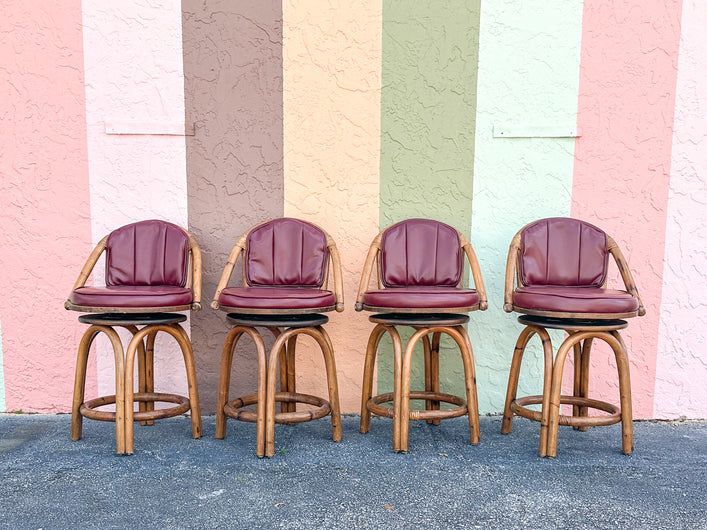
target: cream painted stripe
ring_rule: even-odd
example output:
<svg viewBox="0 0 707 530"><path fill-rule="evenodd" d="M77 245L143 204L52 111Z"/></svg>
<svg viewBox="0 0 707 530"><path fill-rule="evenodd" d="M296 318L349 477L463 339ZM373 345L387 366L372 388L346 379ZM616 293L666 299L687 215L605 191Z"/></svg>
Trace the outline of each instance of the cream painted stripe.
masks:
<svg viewBox="0 0 707 530"><path fill-rule="evenodd" d="M371 326L365 315L354 313L356 290L367 250L378 229L382 0L366 1L335 0L325 4L291 0L283 3L284 65L283 69L284 119L285 215L309 220L319 225L332 235L340 251L343 266L346 308L344 314L330 314L331 322L327 326L335 348L342 412L359 412L362 369L366 342ZM299 386L314 389L320 395L326 395L326 380L320 355L312 350L298 357Z"/></svg>
<svg viewBox="0 0 707 530"><path fill-rule="evenodd" d="M704 359L704 346L706 339L707 306L703 302L704 290L699 287L707 284L707 232L703 229L707 224L707 125L704 116L707 105L707 71L704 67L704 59L707 55L707 3L695 0L684 0L683 5L671 163L671 169L666 232L665 263L660 318L653 418L676 418L680 416L691 418L707 418L707 364Z"/></svg>
<svg viewBox="0 0 707 530"><path fill-rule="evenodd" d="M471 228L471 238L479 259L489 299L489 311L472 314L469 327L476 360L480 412L500 412L503 408L509 367L516 339L521 329L515 318L502 310L506 256L512 236L525 224L538 218L570 215L574 146L574 138L543 137L546 125L572 130L576 123L582 12L582 0L554 0L546 2L524 2L520 0L506 0L501 2L482 2L480 32L473 204ZM537 347L525 356L518 394L541 394L542 372L542 357ZM509 126L522 126L527 131L537 131L538 137L514 138L495 137L494 131Z"/></svg>
<svg viewBox="0 0 707 530"><path fill-rule="evenodd" d="M3 351L2 346L2 326L0 320L0 412L5 412L6 410L5 392L4 371Z"/></svg>
<svg viewBox="0 0 707 530"><path fill-rule="evenodd" d="M171 221L183 227L187 227L187 207L185 141L183 136L168 135L176 124L184 123L184 93L181 26L182 20L181 3L168 0L159 1L101 2L95 0L83 3L86 96L92 237L94 244L113 229L134 221L155 218ZM156 384L177 392L187 391L181 362L173 362L179 355L177 347L170 346L171 351L164 351L158 338L155 361ZM104 339L99 342L97 360L99 394L112 394L114 386L114 365L112 352ZM147 124L146 134L106 134L105 122ZM94 276L97 284L103 284L102 260L96 267ZM165 134L154 134L163 129Z"/></svg>

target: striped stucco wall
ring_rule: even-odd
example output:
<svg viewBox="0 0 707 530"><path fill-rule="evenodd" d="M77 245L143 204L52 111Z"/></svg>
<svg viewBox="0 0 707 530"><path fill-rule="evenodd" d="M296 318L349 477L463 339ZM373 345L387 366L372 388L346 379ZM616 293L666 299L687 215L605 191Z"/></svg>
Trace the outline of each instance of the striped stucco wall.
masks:
<svg viewBox="0 0 707 530"><path fill-rule="evenodd" d="M433 3L399 0L384 2L383 9L381 124L380 209L379 216L381 229L407 218L432 218L446 223L469 235L472 207L480 1L448 0ZM442 341L440 383L442 392L464 395L463 365L457 349L445 336ZM393 387L392 345L384 342L378 361L378 382L381 392L391 392ZM413 369L413 384L424 385L422 361L420 353ZM404 341L410 336L409 332L402 335Z"/></svg>
<svg viewBox="0 0 707 530"><path fill-rule="evenodd" d="M284 187L284 214L314 222L328 232L336 242L342 260L346 313L331 313L327 328L335 349L342 411L352 412L359 411L361 378L365 345L361 340L369 334L370 325L362 315L353 313L359 275L370 242L378 231L381 49L381 0L363 1L337 0L324 6L318 3L286 1L283 5L284 35ZM323 359L320 353L312 347L298 356L298 389L326 396L327 390ZM322 28L331 28L323 35Z"/></svg>
<svg viewBox="0 0 707 530"><path fill-rule="evenodd" d="M683 7L678 65L675 116L673 129L670 180L662 287L662 297L659 310L659 330L653 415L658 418L705 417L705 404L707 400L707 367L703 347L707 338L707 306L701 300L707 280L707 230L707 184L704 179L707 161L707 71L704 67L704 59L707 55L707 4L696 0L683 0Z"/></svg>
<svg viewBox="0 0 707 530"><path fill-rule="evenodd" d="M540 4L513 0L496 3L482 3L479 54L479 74L473 204L471 220L471 240L479 257L490 305L486 312L473 314L469 329L476 356L479 403L482 412L496 412L503 409L508 372L515 342L522 328L516 321L516 315L504 313L502 308L506 260L510 240L522 226L538 218L569 215L570 211L574 145L582 22L582 1L556 0ZM532 342L524 359L518 395L541 394L543 369L540 345ZM562 335L555 333L552 338L556 344Z"/></svg>
<svg viewBox="0 0 707 530"><path fill-rule="evenodd" d="M576 141L571 215L599 225L617 241L632 268L647 314L632 321L623 335L630 353L634 416L641 418L652 417L657 352L670 169L681 8L680 0L647 3L637 0L608 4L600 0L585 0L580 73L578 123L583 135ZM602 343L592 354L597 363L605 359L605 370L596 370L590 379L590 388L596 396L617 399L619 382L611 374L608 350Z"/></svg>
<svg viewBox="0 0 707 530"><path fill-rule="evenodd" d="M235 238L253 224L282 214L317 222L335 238L343 258L346 312L330 315L344 411L358 412L364 348L372 323L352 309L361 268L370 241L381 228L407 217L428 217L447 222L470 236L479 258L489 297L489 311L472 313L469 328L474 347L481 412L497 412L502 408L511 356L520 325L502 310L504 262L511 237L522 225L539 217L570 214L601 226L622 245L649 313L630 322L626 335L630 352L635 417L706 417L704 386L706 371L699 346L706 336L699 288L704 282L703 229L707 166L703 150L707 82L700 61L705 52L704 26L707 8L696 0L644 1L555 0L531 6L519 0L421 2L410 0L336 0L323 5L301 0L198 0L104 3L63 0L52 7L8 1L0 6L2 78L0 157L0 262L3 299L0 344L0 410L68 411L76 347L84 328L61 305L92 245L113 228L138 219L163 218L189 228L197 236L204 254L204 309L189 319L204 412L214 412L221 345L227 329L224 316L207 307ZM616 376L608 350L597 347L590 390L600 398L617 401ZM181 363L173 363L175 350L167 342L158 352L157 387L182 392L185 385ZM324 393L323 365L316 352L304 347L298 363L300 389ZM237 353L231 391L235 396L255 389L255 356L245 342ZM89 373L89 393L113 393L112 359L101 344ZM443 356L442 390L463 393L458 355L451 347ZM519 392L538 393L542 361L537 348L527 354ZM383 352L378 369L379 390L391 388L391 352ZM36 334L35 314L50 315ZM93 280L101 283L101 263Z"/></svg>
<svg viewBox="0 0 707 530"><path fill-rule="evenodd" d="M54 3L9 1L0 3L0 119L0 262L0 291L2 298L2 342L6 410L53 412L66 411L70 406L73 387L73 368L76 348L81 335L75 316L63 310L62 306L90 249L91 235L86 139L81 6L79 0L59 0Z"/></svg>
<svg viewBox="0 0 707 530"><path fill-rule="evenodd" d="M84 2L82 8L86 97L86 121L91 209L91 237L94 245L113 229L143 219L159 218L187 227L187 208L184 121L184 99L181 42L181 10L179 4L169 0L150 2L140 1L114 3ZM155 354L156 391L168 391L186 394L187 386L180 365L181 354L171 338L159 336L157 340ZM114 394L115 376L112 346L104 337L98 337L96 349L96 375L99 395ZM104 263L102 259L94 270L94 283L103 285ZM126 331L119 330L124 340L130 336Z"/></svg>

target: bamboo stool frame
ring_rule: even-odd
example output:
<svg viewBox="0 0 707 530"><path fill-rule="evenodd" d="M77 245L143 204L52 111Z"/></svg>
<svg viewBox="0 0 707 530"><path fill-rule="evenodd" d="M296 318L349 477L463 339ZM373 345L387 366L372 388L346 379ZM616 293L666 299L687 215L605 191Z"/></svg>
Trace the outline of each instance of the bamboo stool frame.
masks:
<svg viewBox="0 0 707 530"><path fill-rule="evenodd" d="M225 439L227 418L256 423L256 456L269 458L274 456L274 423L296 423L320 418L330 414L332 425L332 439L338 443L342 438L338 386L332 342L322 326L302 327L273 326L263 322L252 325L237 325L232 328L226 338L222 352L217 410L216 439ZM344 309L343 278L339 252L333 239L326 231L318 227L325 235L328 253L323 288L332 283L336 301L335 305L317 308L297 309L267 309L235 308L219 305L220 294L228 285L239 258L246 250L248 237L251 231L275 219L271 219L252 226L237 240L230 254L211 303L211 309L230 312L236 318L252 315L272 315L274 322L281 315L311 315L335 310L341 313ZM324 357L326 370L329 398L328 402L318 397L296 392L295 373L296 362L295 355L298 335L308 335L316 341ZM258 361L258 384L256 393L230 400L228 396L233 355L238 342L244 334L249 336L255 344ZM272 333L276 340L268 356L258 327L265 327ZM318 408L311 411L296 411L297 402L313 405ZM246 287L245 260L241 259L242 286ZM246 405L257 404L257 413L241 409ZM275 413L275 402L281 403L281 413ZM279 375L280 391L276 392L278 369Z"/></svg>
<svg viewBox="0 0 707 530"><path fill-rule="evenodd" d="M627 263L619 247L613 239L606 233L607 249L617 266L626 290L638 299L638 308L635 312L619 313L584 313L535 310L514 306L513 295L516 283L520 284L520 256L522 227L515 235L509 247L505 279L504 311L523 313L530 316L520 316L518 321L526 326L521 332L515 347L510 371L501 433L506 434L511 433L513 416L516 414L541 423L539 450L539 456L556 458L558 430L559 425L570 425L577 430L585 431L587 427L622 423L622 453L631 454L634 448L633 435L630 372L627 349L618 331L627 327L627 323L620 319L646 315L646 311ZM616 359L619 380L620 408L606 402L588 398L588 384L591 350L593 339L603 340L611 347ZM516 397L521 362L526 346L535 334L542 341L544 360L543 394L539 396ZM571 349L574 354L573 396L562 395L562 376L565 360ZM546 328L563 329L568 334L553 359L553 348ZM593 408L608 412L608 416L588 417L588 408ZM572 404L574 413L570 416L560 414L561 404ZM542 404L540 413L526 407L531 404ZM607 287L608 274L602 287Z"/></svg>
<svg viewBox="0 0 707 530"><path fill-rule="evenodd" d="M467 414L469 419L471 444L477 444L480 440L475 368L471 343L463 325L427 325L413 326L415 330L403 353L402 342L394 324L376 320L377 324L369 337L365 358L362 391L360 433L366 433L370 429L370 413L393 418L393 430L392 449L397 452L407 452L409 445L409 420L424 419L430 424L439 425L440 420ZM454 314L487 309L488 305L486 293L477 257L469 240L458 229L459 244L469 264L474 286L479 296L479 302L471 306L447 308L392 308L373 306L363 303L363 298L371 283L374 269L376 274L374 280L378 289L383 289L380 259L382 238L387 228L378 233L371 243L364 265L357 295L355 310L415 316L423 319L428 315ZM439 345L442 334L450 335L459 347L465 370L466 404L457 396L440 393L439 384ZM378 346L386 332L392 337L394 351L394 392L372 396L373 374ZM425 392L410 391L410 376L414 346L421 340L423 341L425 370ZM409 399L425 399L425 411L410 410ZM440 410L441 401L457 405L456 409ZM392 410L379 404L388 401L393 401ZM458 287L465 285L465 274L462 274Z"/></svg>
<svg viewBox="0 0 707 530"><path fill-rule="evenodd" d="M173 323L156 325L139 320L146 315L158 316L162 313L190 310L198 312L201 308L202 261L200 248L196 239L190 232L180 227L188 238L188 262L186 287L193 291L192 304L176 306L123 308L73 305L68 297L64 304L65 309L90 313L121 314L135 314L134 323L128 324L112 319L104 323L94 323L85 332L80 343L77 359L72 406L71 440L79 440L82 436L83 417L103 421L112 421L116 423L116 454L132 454L134 450L133 434L134 420L144 425L152 425L155 420L179 415L191 409L192 434L195 439L202 436L202 428L193 351L189 337L179 324L183 315L172 315L181 319ZM156 336L159 331L166 332L176 340L184 358L189 391L189 398L175 394L154 392L154 347ZM97 335L104 333L110 341L114 352L116 387L116 395L104 396L85 401L85 379L90 348ZM89 255L71 291L84 286L106 248L109 235L102 238ZM133 335L125 351L114 326L125 328ZM134 394L133 383L135 355L138 360L138 393ZM168 409L154 410L155 401L174 403L177 405ZM99 406L115 403L116 412L94 410ZM139 409L136 414L133 409L134 400L139 402ZM145 324L143 328L138 330L137 326Z"/></svg>
<svg viewBox="0 0 707 530"><path fill-rule="evenodd" d="M480 433L476 379L472 347L465 329L461 324L430 323L430 325L413 325L415 332L408 342L403 353L402 342L395 325L411 325L397 323L387 315L375 315L369 318L378 323L370 335L365 356L361 408L360 432L365 434L369 431L371 414L393 418L392 450L396 452L409 452L409 421L414 420L425 420L429 424L439 425L440 420L467 415L469 423L470 441L475 446L480 440ZM439 377L439 345L442 334L450 336L459 348L463 363L466 393L466 401L460 397L440 392ZM379 344L386 332L390 335L394 349L394 392L372 396L373 374ZM411 391L410 378L414 348L421 339L424 344L425 391ZM410 399L425 399L425 410L410 410ZM440 410L440 402L452 403L456 408ZM392 409L379 404L393 401ZM461 315L449 315L451 320L456 320ZM421 321L427 315L419 315Z"/></svg>

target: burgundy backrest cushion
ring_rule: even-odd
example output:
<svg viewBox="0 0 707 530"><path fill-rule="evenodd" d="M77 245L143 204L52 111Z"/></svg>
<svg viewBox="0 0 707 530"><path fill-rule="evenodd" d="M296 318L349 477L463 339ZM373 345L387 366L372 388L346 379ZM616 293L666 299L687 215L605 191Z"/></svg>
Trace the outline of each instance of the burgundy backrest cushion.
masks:
<svg viewBox="0 0 707 530"><path fill-rule="evenodd" d="M321 287L325 279L328 252L325 232L316 226L304 221L288 218L281 218L270 221L251 230L246 240L245 271L247 284L253 286L292 286Z"/></svg>
<svg viewBox="0 0 707 530"><path fill-rule="evenodd" d="M539 285L601 287L605 282L608 264L608 251L606 234L598 228L586 222L569 218L550 218L537 221L527 226L521 234L520 261L520 275L521 283L526 286Z"/></svg>
<svg viewBox="0 0 707 530"><path fill-rule="evenodd" d="M127 225L112 232L108 237L106 249L106 285L113 286L121 285L144 286L157 285L186 286L187 276L189 243L188 236L182 228L167 222L158 220L148 220Z"/></svg>
<svg viewBox="0 0 707 530"><path fill-rule="evenodd" d="M457 286L461 280L463 268L463 259L458 232L452 227L437 221L422 219L410 219L393 225L384 231L381 242L381 281L387 287L420 286Z"/></svg>

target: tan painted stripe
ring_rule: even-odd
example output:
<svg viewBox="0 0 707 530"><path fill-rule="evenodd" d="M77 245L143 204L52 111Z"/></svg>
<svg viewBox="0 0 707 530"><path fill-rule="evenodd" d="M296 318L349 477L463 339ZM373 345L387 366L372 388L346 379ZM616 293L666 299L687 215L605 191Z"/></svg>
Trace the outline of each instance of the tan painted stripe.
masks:
<svg viewBox="0 0 707 530"><path fill-rule="evenodd" d="M290 1L283 4L283 30L284 52L283 63L285 178L285 215L309 220L319 225L332 235L340 251L344 271L345 313L330 315L331 321L327 328L334 344L343 412L359 412L363 358L367 337L372 326L365 315L354 313L355 297L362 266L369 244L378 231L382 3L378 1L334 1L326 4ZM298 357L298 387L312 389L320 395L327 395L322 356L313 350Z"/></svg>

